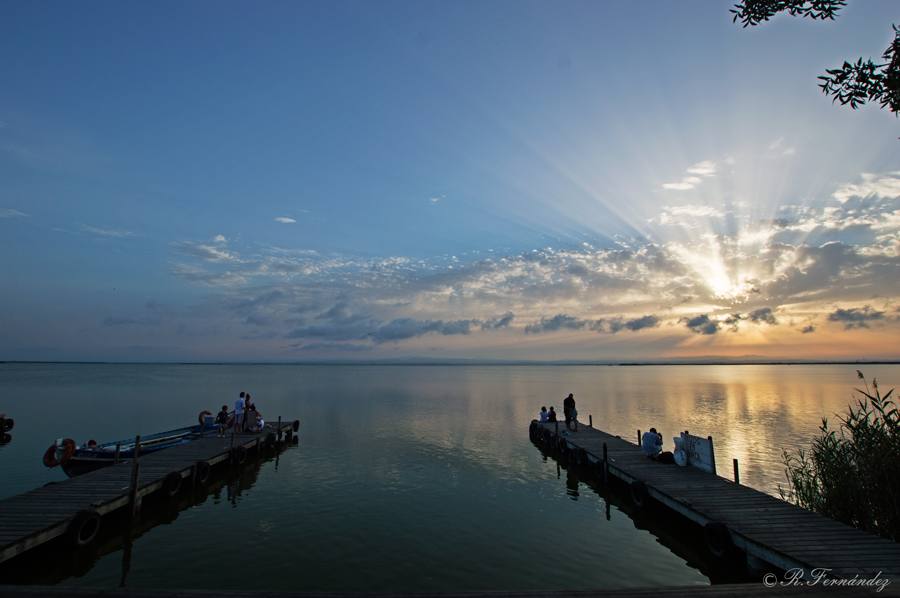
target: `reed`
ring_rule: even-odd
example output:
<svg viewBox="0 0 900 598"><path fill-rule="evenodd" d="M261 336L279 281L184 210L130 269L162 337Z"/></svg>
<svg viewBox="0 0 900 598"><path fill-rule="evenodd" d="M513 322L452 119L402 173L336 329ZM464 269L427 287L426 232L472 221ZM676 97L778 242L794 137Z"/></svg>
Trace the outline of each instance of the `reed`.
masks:
<svg viewBox="0 0 900 598"><path fill-rule="evenodd" d="M788 486L778 486L782 498L800 506L845 523L900 542L900 413L892 397L893 389L882 395L875 379L870 386L861 371L857 370L857 376L864 382L865 390L854 388L856 404L849 404L845 415L838 415L837 429L830 427L827 418L823 418L818 434L809 448L782 452Z"/></svg>

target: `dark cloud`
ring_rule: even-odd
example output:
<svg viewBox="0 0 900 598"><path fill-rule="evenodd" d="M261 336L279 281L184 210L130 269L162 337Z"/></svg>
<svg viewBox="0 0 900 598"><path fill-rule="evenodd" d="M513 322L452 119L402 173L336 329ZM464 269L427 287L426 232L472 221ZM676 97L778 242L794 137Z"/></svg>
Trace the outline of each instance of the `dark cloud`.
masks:
<svg viewBox="0 0 900 598"><path fill-rule="evenodd" d="M631 319L627 320L621 317L614 318L606 320L601 319L591 323L590 329L598 332L608 332L614 334L622 330L629 330L635 332L647 328L651 328L659 326L660 320L656 315L646 315L639 318Z"/></svg>
<svg viewBox="0 0 900 598"><path fill-rule="evenodd" d="M703 314L692 318L682 318L680 321L684 322L687 328L698 334L709 335L716 334L719 329L719 322L711 320L707 314Z"/></svg>
<svg viewBox="0 0 900 598"><path fill-rule="evenodd" d="M801 329L801 333L806 334L812 333L815 332L815 326L810 324L805 326Z"/></svg>
<svg viewBox="0 0 900 598"><path fill-rule="evenodd" d="M869 328L869 322L884 320L886 314L882 311L877 311L867 305L862 308L854 308L846 309L838 308L828 316L828 321L844 323L844 329L863 328Z"/></svg>
<svg viewBox="0 0 900 598"><path fill-rule="evenodd" d="M765 323L771 325L777 325L778 322L771 307L763 307L750 312L747 317L751 322L758 323Z"/></svg>
<svg viewBox="0 0 900 598"><path fill-rule="evenodd" d="M473 320L442 321L438 320L418 320L410 318L400 318L387 323L377 328L371 335L374 342L379 343L403 340L420 336L430 333L437 333L443 335L466 335L470 333L472 326L478 322Z"/></svg>
<svg viewBox="0 0 900 598"><path fill-rule="evenodd" d="M481 330L493 330L507 328L514 319L515 317L512 312L508 312L500 316L481 322Z"/></svg>
<svg viewBox="0 0 900 598"><path fill-rule="evenodd" d="M558 314L550 318L543 318L538 322L525 326L525 332L533 334L563 330L576 330L583 329L590 322L565 314Z"/></svg>
<svg viewBox="0 0 900 598"><path fill-rule="evenodd" d="M729 327L732 332L738 332L738 323L746 318L741 313L733 313L727 316L723 322L723 324Z"/></svg>

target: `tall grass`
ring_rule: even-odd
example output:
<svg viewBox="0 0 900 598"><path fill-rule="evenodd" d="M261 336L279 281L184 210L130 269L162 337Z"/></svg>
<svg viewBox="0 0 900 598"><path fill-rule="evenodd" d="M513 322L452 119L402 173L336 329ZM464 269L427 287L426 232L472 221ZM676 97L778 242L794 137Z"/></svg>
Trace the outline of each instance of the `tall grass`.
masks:
<svg viewBox="0 0 900 598"><path fill-rule="evenodd" d="M823 418L819 433L808 450L800 449L795 453L783 451L787 487L778 486L782 498L803 507L845 523L900 542L900 413L892 397L893 389L882 395L875 379L870 387L862 372L856 371L866 390L855 388L856 405L848 405L846 414L838 416L837 430L829 427L827 418Z"/></svg>

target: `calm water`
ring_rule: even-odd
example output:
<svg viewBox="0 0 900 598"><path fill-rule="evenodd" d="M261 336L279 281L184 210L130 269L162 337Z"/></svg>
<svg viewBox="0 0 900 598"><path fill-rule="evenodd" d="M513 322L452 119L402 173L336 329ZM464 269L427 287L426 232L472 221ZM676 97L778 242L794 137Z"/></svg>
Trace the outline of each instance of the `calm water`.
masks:
<svg viewBox="0 0 900 598"><path fill-rule="evenodd" d="M679 429L714 437L720 472L731 472L731 458L740 458L743 482L774 494L782 479L781 450L806 444L822 418L845 408L856 380L853 366L352 366L49 365L0 365L0 409L17 418L12 442L0 448L0 497L15 494L64 477L61 471L44 469L39 458L55 437L107 440L191 424L199 411L233 403L238 390L250 390L266 418L301 419L300 445L228 482L201 503L166 517L170 524L154 526L135 540L127 582L130 587L333 590L566 589L709 583L705 575L613 506L607 521L604 499L544 458L528 440L527 425L542 404L560 406L563 395L574 391L582 419L592 414L596 426L629 439L641 428L658 427L669 444ZM61 581L66 584L113 587L120 581L123 551L116 549ZM900 378L900 366L865 366L865 373L888 385ZM575 554L555 555L555 543L564 539L580 546ZM547 541L551 528L558 539Z"/></svg>

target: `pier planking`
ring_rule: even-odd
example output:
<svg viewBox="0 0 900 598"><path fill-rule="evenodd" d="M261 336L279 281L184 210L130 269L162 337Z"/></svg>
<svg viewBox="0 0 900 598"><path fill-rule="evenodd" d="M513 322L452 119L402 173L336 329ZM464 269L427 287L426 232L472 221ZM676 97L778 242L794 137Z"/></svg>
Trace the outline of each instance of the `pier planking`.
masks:
<svg viewBox="0 0 900 598"><path fill-rule="evenodd" d="M900 544L848 526L791 504L760 491L694 468L663 464L647 458L638 445L579 422L577 431L562 435L567 428L560 422L559 433L570 449L584 449L589 463L602 463L604 443L607 448L609 475L629 484L638 480L644 484L649 496L674 511L702 526L712 522L724 523L727 527L733 544L749 556L782 570L827 568L835 578L877 574L900 581ZM535 423L539 427L556 435L556 423Z"/></svg>
<svg viewBox="0 0 900 598"><path fill-rule="evenodd" d="M68 533L70 524L77 514L84 510L92 510L102 517L128 505L132 471L132 461L124 461L73 478L51 483L26 493L0 500L0 563ZM288 435L293 432L291 422L267 423L263 431L256 433L226 434L223 438L214 433L186 444L158 451L139 457L140 466L137 487L138 500L161 489L168 475L174 472L189 484L197 462L204 461L212 466L230 459L232 448L240 446L248 450L260 447L269 433Z"/></svg>

